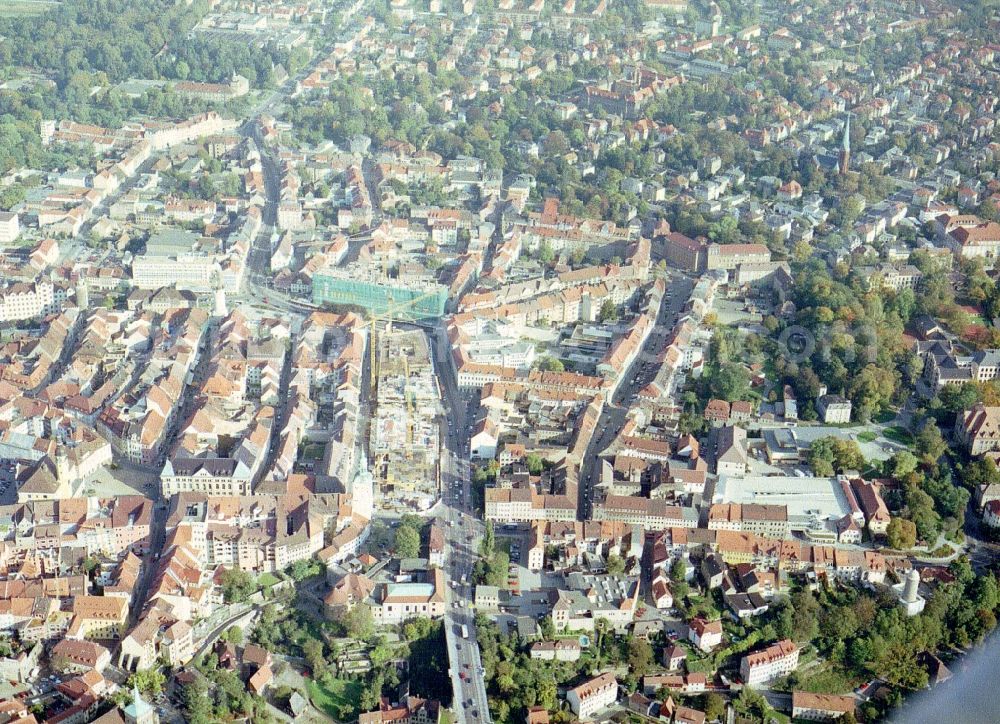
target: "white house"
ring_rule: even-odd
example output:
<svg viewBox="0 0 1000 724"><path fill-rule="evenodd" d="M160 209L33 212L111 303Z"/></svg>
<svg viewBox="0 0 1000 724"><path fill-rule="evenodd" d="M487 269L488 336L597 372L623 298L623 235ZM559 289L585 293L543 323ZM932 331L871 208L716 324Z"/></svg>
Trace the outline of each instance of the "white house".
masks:
<svg viewBox="0 0 1000 724"><path fill-rule="evenodd" d="M723 639L723 629L721 621L718 620L709 622L703 618L699 617L692 620L689 626L688 639L702 651L708 652L721 644Z"/></svg>
<svg viewBox="0 0 1000 724"><path fill-rule="evenodd" d="M850 422L852 406L851 402L842 396L833 394L827 394L819 397L816 401L816 408L822 421L827 424L846 424Z"/></svg>
<svg viewBox="0 0 1000 724"><path fill-rule="evenodd" d="M592 715L613 704L617 700L618 684L613 672L606 672L567 691L566 698L573 712L582 720L590 719Z"/></svg>
<svg viewBox="0 0 1000 724"><path fill-rule="evenodd" d="M498 435L498 431L497 426L489 415L478 422L475 427L470 440L470 456L479 459L493 459L497 453Z"/></svg>
<svg viewBox="0 0 1000 724"><path fill-rule="evenodd" d="M788 674L795 670L798 664L799 650L792 640L784 639L760 651L749 654L743 657L740 664L740 674L746 686L758 686L774 679Z"/></svg>

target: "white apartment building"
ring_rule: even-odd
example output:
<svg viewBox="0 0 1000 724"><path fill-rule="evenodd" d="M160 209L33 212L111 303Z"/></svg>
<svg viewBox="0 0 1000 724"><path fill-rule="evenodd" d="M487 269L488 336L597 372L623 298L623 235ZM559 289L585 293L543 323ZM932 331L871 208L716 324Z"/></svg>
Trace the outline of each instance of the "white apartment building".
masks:
<svg viewBox="0 0 1000 724"><path fill-rule="evenodd" d="M436 618L444 615L446 611L445 589L446 585L443 571L436 567L433 571L434 582L408 583L389 583L384 585L380 602L371 608L375 622L380 625L395 625L414 617Z"/></svg>
<svg viewBox="0 0 1000 724"><path fill-rule="evenodd" d="M713 244L708 247L707 254L707 269L734 269L742 264L757 264L770 262L771 253L765 245L759 244Z"/></svg>
<svg viewBox="0 0 1000 724"><path fill-rule="evenodd" d="M760 651L746 655L741 659L740 668L741 677L747 686L758 686L777 678L789 674L797 668L799 656L799 648L790 640L784 639Z"/></svg>
<svg viewBox="0 0 1000 724"><path fill-rule="evenodd" d="M176 256L143 255L136 257L132 264L133 283L139 289L158 289L175 285L179 289L210 291L213 287L215 275L221 273L216 259L212 256L200 254L180 254Z"/></svg>
<svg viewBox="0 0 1000 724"><path fill-rule="evenodd" d="M10 244L16 241L20 234L19 218L17 214L12 212L0 212L0 245L5 245Z"/></svg>
<svg viewBox="0 0 1000 724"><path fill-rule="evenodd" d="M303 213L301 204L295 201L284 201L278 206L277 216L278 228L282 230L297 230L303 227Z"/></svg>
<svg viewBox="0 0 1000 724"><path fill-rule="evenodd" d="M167 497L180 492L200 492L212 495L250 495L254 472L241 461L231 458L176 458L166 460L161 476L162 494Z"/></svg>
<svg viewBox="0 0 1000 724"><path fill-rule="evenodd" d="M580 720L590 719L594 714L617 702L618 684L613 672L606 672L579 685L567 691L566 698L572 710Z"/></svg>
<svg viewBox="0 0 1000 724"><path fill-rule="evenodd" d="M816 407L821 420L827 424L849 424L852 410L852 405L851 401L839 395L831 394L827 394L819 397L816 402Z"/></svg>
<svg viewBox="0 0 1000 724"><path fill-rule="evenodd" d="M508 337L483 335L474 339L467 350L470 360L477 364L522 370L530 369L535 359L535 345L528 342L517 342Z"/></svg>
<svg viewBox="0 0 1000 724"><path fill-rule="evenodd" d="M15 321L29 319L56 312L55 291L53 286L49 281L41 280L33 283L20 282L11 284L0 289L0 321Z"/></svg>

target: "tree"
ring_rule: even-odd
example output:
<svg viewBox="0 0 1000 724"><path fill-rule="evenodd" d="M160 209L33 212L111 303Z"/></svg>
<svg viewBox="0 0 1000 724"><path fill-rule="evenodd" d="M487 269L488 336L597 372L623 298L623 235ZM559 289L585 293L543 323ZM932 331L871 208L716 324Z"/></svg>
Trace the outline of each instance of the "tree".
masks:
<svg viewBox="0 0 1000 724"><path fill-rule="evenodd" d="M749 391L749 375L746 369L741 365L733 363L726 363L710 378L710 387L713 397L731 402L746 399Z"/></svg>
<svg viewBox="0 0 1000 724"><path fill-rule="evenodd" d="M912 521L897 517L892 517L886 531L888 545L892 548L898 550L909 550L916 544L917 536L916 526Z"/></svg>
<svg viewBox="0 0 1000 724"><path fill-rule="evenodd" d="M322 573L322 566L314 559L301 559L294 562L288 567L287 571L292 578L296 581L301 581L312 576L319 575Z"/></svg>
<svg viewBox="0 0 1000 724"><path fill-rule="evenodd" d="M890 403L897 386L897 376L895 372L878 366L874 364L868 364L857 374L849 380L849 396L856 408L856 415L859 421L866 422L878 411Z"/></svg>
<svg viewBox="0 0 1000 724"><path fill-rule="evenodd" d="M227 629L221 636L222 640L237 645L242 644L244 637L242 629L234 625Z"/></svg>
<svg viewBox="0 0 1000 724"><path fill-rule="evenodd" d="M614 575L619 575L624 573L625 569L625 561L619 556L615 554L612 554L608 556L606 563L607 573Z"/></svg>
<svg viewBox="0 0 1000 724"><path fill-rule="evenodd" d="M545 615L539 622L540 631L544 639L551 639L555 637L556 632L553 620L552 620L551 615Z"/></svg>
<svg viewBox="0 0 1000 724"><path fill-rule="evenodd" d="M203 676L196 675L190 683L183 685L181 692L181 698L188 721L194 724L207 724L212 718L212 701L209 695L207 683Z"/></svg>
<svg viewBox="0 0 1000 724"><path fill-rule="evenodd" d="M821 609L820 604L810 591L806 590L795 591L791 598L791 605L794 611L792 620L793 624L793 639L799 642L810 642L815 638L818 632L818 616Z"/></svg>
<svg viewBox="0 0 1000 724"><path fill-rule="evenodd" d="M1000 210L995 202L992 199L988 198L982 202L978 208L977 215L987 221L1000 222Z"/></svg>
<svg viewBox="0 0 1000 724"><path fill-rule="evenodd" d="M927 420L916 434L915 439L916 450L922 462L929 465L935 463L946 451L948 447L938 426L931 420Z"/></svg>
<svg viewBox="0 0 1000 724"><path fill-rule="evenodd" d="M224 597L225 603L239 603L246 602L255 589L253 578L246 572L237 568L231 568L224 571L221 578L221 585Z"/></svg>
<svg viewBox="0 0 1000 724"><path fill-rule="evenodd" d="M835 458L831 437L817 439L810 445L806 460L809 466L816 476L825 477L832 476L835 471Z"/></svg>
<svg viewBox="0 0 1000 724"><path fill-rule="evenodd" d="M913 454L906 450L895 453L887 462L887 473L896 479L900 479L904 478L916 470L919 462Z"/></svg>
<svg viewBox="0 0 1000 724"><path fill-rule="evenodd" d="M419 555L420 547L420 536L418 531L409 526L401 526L396 530L395 547L397 557L402 558L411 558Z"/></svg>
<svg viewBox="0 0 1000 724"><path fill-rule="evenodd" d="M599 313L599 322L604 323L614 321L618 318L618 309L612 299L606 299L602 304Z"/></svg>
<svg viewBox="0 0 1000 724"><path fill-rule="evenodd" d="M702 695L701 707L705 714L707 721L721 720L725 716L726 708L726 701L721 695L712 692Z"/></svg>
<svg viewBox="0 0 1000 724"><path fill-rule="evenodd" d="M538 260L545 264L551 263L555 258L555 254L550 243L546 240L543 240L539 246L536 253Z"/></svg>
<svg viewBox="0 0 1000 724"><path fill-rule="evenodd" d="M163 690L166 683L166 676L158 669L151 668L138 671L131 675L128 680L128 689L135 687L142 693L154 697L159 695Z"/></svg>
<svg viewBox="0 0 1000 724"><path fill-rule="evenodd" d="M842 225L846 226L850 226L859 218L865 207L865 200L863 196L859 194L852 194L842 201L841 212Z"/></svg>
<svg viewBox="0 0 1000 724"><path fill-rule="evenodd" d="M630 674L639 679L648 672L649 668L653 661L654 656L652 648L648 642L643 639L635 637L630 637L628 644L628 650L627 659Z"/></svg>
<svg viewBox="0 0 1000 724"><path fill-rule="evenodd" d="M327 664L324 653L324 647L322 641L314 638L308 638L303 644L302 648L304 657L313 673L313 678L319 678L326 670Z"/></svg>
<svg viewBox="0 0 1000 724"><path fill-rule="evenodd" d="M100 565L100 560L90 556L84 558L82 563L82 567L85 573L88 575L92 574Z"/></svg>
<svg viewBox="0 0 1000 724"><path fill-rule="evenodd" d="M827 436L814 441L810 446L807 458L808 463L817 476L828 476L847 470L861 469L864 465L864 458L857 441L847 440L832 436Z"/></svg>
<svg viewBox="0 0 1000 724"><path fill-rule="evenodd" d="M969 489L974 489L983 484L1000 482L1000 472L994 462L988 458L982 458L971 461L965 465L961 472L962 481Z"/></svg>
<svg viewBox="0 0 1000 724"><path fill-rule="evenodd" d="M538 454L533 452L527 454L525 457L525 464L530 474L537 475L541 473L543 469L543 458Z"/></svg>
<svg viewBox="0 0 1000 724"><path fill-rule="evenodd" d="M977 385L971 382L967 382L960 385L946 385L938 394L942 407L953 414L969 409L982 399L982 391Z"/></svg>
<svg viewBox="0 0 1000 724"><path fill-rule="evenodd" d="M485 525L483 538L480 544L479 551L481 556L485 558L492 558L495 552L495 531L492 520L488 520Z"/></svg>
<svg viewBox="0 0 1000 724"><path fill-rule="evenodd" d="M880 641L874 647L875 657L868 667L874 672L891 684L902 688L914 690L921 689L927 685L928 677L927 671L920 663L918 657L920 649L909 640L898 640L894 637L888 641L879 636Z"/></svg>
<svg viewBox="0 0 1000 724"><path fill-rule="evenodd" d="M366 604L359 602L346 611L340 619L341 624L345 627L348 636L357 640L365 641L370 639L375 630L373 614L370 607Z"/></svg>
<svg viewBox="0 0 1000 724"><path fill-rule="evenodd" d="M538 369L544 371L559 372L563 372L565 368L561 360L550 355L539 358L535 363Z"/></svg>
<svg viewBox="0 0 1000 724"><path fill-rule="evenodd" d="M5 187L0 187L0 210L9 211L15 206L23 201L25 197L25 189L20 183L15 183Z"/></svg>
<svg viewBox="0 0 1000 724"><path fill-rule="evenodd" d="M671 565L669 573L670 578L673 583L680 583L685 581L686 577L687 568L682 559L678 558Z"/></svg>
<svg viewBox="0 0 1000 724"><path fill-rule="evenodd" d="M748 687L744 687L741 691L739 696L733 703L734 709L738 715L749 719L753 721L767 721L767 716L770 710L766 700L760 693Z"/></svg>

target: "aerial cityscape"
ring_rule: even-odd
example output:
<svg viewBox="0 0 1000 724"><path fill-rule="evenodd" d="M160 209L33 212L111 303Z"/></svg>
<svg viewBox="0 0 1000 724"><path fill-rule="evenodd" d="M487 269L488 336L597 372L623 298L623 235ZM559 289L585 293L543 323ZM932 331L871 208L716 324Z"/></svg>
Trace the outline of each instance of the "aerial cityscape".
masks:
<svg viewBox="0 0 1000 724"><path fill-rule="evenodd" d="M1000 0L3 0L0 4L0 724L310 723L365 724L733 724L806 722L994 722L1000 585Z"/></svg>

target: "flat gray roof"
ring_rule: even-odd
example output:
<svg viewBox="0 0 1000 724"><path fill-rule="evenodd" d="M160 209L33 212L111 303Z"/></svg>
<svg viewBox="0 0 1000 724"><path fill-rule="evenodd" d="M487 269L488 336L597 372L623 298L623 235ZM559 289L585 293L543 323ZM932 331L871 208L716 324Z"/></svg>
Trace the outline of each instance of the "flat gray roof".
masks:
<svg viewBox="0 0 1000 724"><path fill-rule="evenodd" d="M852 512L839 481L836 477L760 476L748 476L744 477L722 476L718 482L713 502L724 503L786 505L789 520L794 527L814 518L840 518Z"/></svg>

